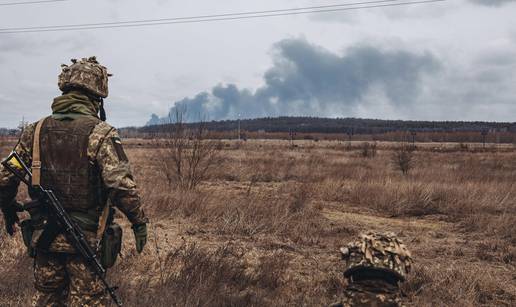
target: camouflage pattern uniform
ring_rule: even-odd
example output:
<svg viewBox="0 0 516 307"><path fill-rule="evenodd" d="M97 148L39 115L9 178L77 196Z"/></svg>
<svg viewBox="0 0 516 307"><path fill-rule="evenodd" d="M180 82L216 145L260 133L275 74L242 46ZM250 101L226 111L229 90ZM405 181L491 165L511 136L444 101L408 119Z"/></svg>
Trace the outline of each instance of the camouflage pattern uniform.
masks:
<svg viewBox="0 0 516 307"><path fill-rule="evenodd" d="M55 99L52 106L53 114L47 121L80 122L87 120L96 124L88 138L87 151L87 160L99 170L103 193L107 194L104 201L108 201L122 212L134 226L148 223L141 206L141 202L128 160L123 150L118 133L113 127L98 119L99 104L88 95L93 92L88 86L97 90L94 94L103 97L107 96L107 73L104 67L100 72L105 75L105 85L95 83L95 79L88 74L88 69L95 69L96 60L91 58L81 60L78 70L86 70L82 88L77 89L78 84L74 84L74 89ZM33 306L105 306L108 298L100 281L91 271L69 243L63 234L59 234L46 250L36 249L34 272L36 293L33 299ZM16 197L19 181L0 165L0 207L7 208ZM101 210L96 210L97 214L86 216L69 212L72 217L83 229L88 240L94 248L97 243L96 231ZM15 149L27 165L32 165L32 148L36 122L24 130ZM63 92L68 84L64 76L73 66L65 66L59 80L59 85ZM32 239L34 249L44 229L35 229ZM48 148L42 148L42 156L53 151L49 144ZM102 209L106 203L97 203L97 207ZM68 76L68 80L80 82Z"/></svg>
<svg viewBox="0 0 516 307"><path fill-rule="evenodd" d="M348 280L348 285L344 291L341 301L331 305L332 307L371 306L394 307L403 305L399 283L405 280L406 276L410 271L412 263L411 255L401 240L400 240L392 233L379 233L370 232L360 235L359 240L355 241L340 249L341 255L346 264L346 268L344 275Z"/></svg>

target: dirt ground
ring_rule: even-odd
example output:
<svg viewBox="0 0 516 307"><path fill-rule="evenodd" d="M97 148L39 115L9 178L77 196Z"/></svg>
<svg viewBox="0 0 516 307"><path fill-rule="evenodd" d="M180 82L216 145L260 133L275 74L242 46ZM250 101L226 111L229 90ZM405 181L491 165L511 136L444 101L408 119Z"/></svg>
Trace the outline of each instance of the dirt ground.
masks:
<svg viewBox="0 0 516 307"><path fill-rule="evenodd" d="M511 146L481 148L466 144L420 144L412 153L409 171L404 175L393 160L400 144L382 143L366 154L362 143L299 141L292 145L287 141L224 141L216 167L210 171L209 178L192 191L179 190L174 181L167 180L166 156L158 142L130 139L125 146L141 191L145 210L151 219L148 244L142 256L136 254L130 226L122 217L117 219L124 227L124 243L121 257L107 277L120 288L119 293L128 306L324 306L337 301L346 282L342 276L343 266L338 253L339 248L367 230L396 232L413 254L416 263L407 282L402 285L407 305L418 306L516 306L516 185L516 149ZM0 306L26 306L32 294L31 260L25 254L20 238L10 239L2 233L0 237Z"/></svg>

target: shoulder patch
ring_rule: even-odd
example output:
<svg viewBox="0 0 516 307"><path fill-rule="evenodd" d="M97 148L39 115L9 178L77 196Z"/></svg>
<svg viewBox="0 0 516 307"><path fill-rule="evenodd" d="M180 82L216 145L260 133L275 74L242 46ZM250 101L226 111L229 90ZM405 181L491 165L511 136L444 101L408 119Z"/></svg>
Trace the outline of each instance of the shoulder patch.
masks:
<svg viewBox="0 0 516 307"><path fill-rule="evenodd" d="M111 140L115 149L117 155L119 160L124 162L128 162L128 159L123 148L121 140L119 137L112 137Z"/></svg>

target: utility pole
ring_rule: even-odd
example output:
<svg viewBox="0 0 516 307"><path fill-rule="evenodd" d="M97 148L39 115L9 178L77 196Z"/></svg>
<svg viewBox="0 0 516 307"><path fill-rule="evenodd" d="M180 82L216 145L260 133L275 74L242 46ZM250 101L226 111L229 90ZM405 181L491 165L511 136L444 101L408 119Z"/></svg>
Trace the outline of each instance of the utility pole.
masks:
<svg viewBox="0 0 516 307"><path fill-rule="evenodd" d="M293 129L289 129L289 132L290 144L292 148L294 145L294 137L296 133L293 131L291 130Z"/></svg>
<svg viewBox="0 0 516 307"><path fill-rule="evenodd" d="M350 129L349 127L347 131L348 139L348 140L350 144L352 140L352 136L354 135L354 129L352 126Z"/></svg>
<svg viewBox="0 0 516 307"><path fill-rule="evenodd" d="M241 127L240 116L241 116L239 112L238 117L238 141L242 140L241 139Z"/></svg>
<svg viewBox="0 0 516 307"><path fill-rule="evenodd" d="M481 132L482 137L483 147L484 149L486 146L486 137L488 133L488 130L487 129L483 129Z"/></svg>
<svg viewBox="0 0 516 307"><path fill-rule="evenodd" d="M411 132L412 138L412 145L414 149L415 147L415 143L416 131L412 130Z"/></svg>

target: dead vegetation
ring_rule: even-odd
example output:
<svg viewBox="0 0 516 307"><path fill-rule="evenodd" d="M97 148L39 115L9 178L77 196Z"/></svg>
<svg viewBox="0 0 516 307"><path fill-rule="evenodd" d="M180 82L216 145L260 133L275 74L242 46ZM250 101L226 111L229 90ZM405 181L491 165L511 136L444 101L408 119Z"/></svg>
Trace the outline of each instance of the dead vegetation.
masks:
<svg viewBox="0 0 516 307"><path fill-rule="evenodd" d="M120 288L127 306L322 306L336 301L345 283L337 250L363 230L393 231L398 233L412 251L416 261L415 269L403 287L410 306L511 306L516 304L515 260L516 254L516 186L516 152L508 150L493 151L459 150L442 151L425 148L409 152L418 159L407 174L393 166L393 157L398 154L399 144L377 145L374 155L364 159L362 144L345 151L345 144L318 142L299 143L299 147L291 147L289 143L251 141L240 143L224 143L217 150L217 162L192 189L183 188L178 177L170 177L162 155L161 149L169 150L169 140L154 141L155 147L129 146L128 151L151 223L148 247L142 256L136 256L129 225L125 223L125 239L122 257L109 276ZM24 259L21 239L9 240L3 233L0 237L0 273L9 280L0 284L0 305L13 306L24 305L32 294L30 260Z"/></svg>
<svg viewBox="0 0 516 307"><path fill-rule="evenodd" d="M377 145L376 141L375 143L364 142L361 146L361 150L360 153L362 157L367 158L372 158L376 156L377 152Z"/></svg>
<svg viewBox="0 0 516 307"><path fill-rule="evenodd" d="M219 153L222 145L219 141L211 140L207 138L207 131L204 122L200 122L196 127L188 127L184 122L185 112L177 110L171 124L168 128L166 140L158 141L155 145L158 154L157 158L161 161L162 171L165 175L169 187L177 187L183 190L194 190L200 183L208 178L213 168L220 163L221 158Z"/></svg>
<svg viewBox="0 0 516 307"><path fill-rule="evenodd" d="M412 145L405 143L401 143L398 148L394 150L391 158L393 166L400 171L405 175L407 175L409 171L413 168L414 164L414 152L416 148Z"/></svg>

